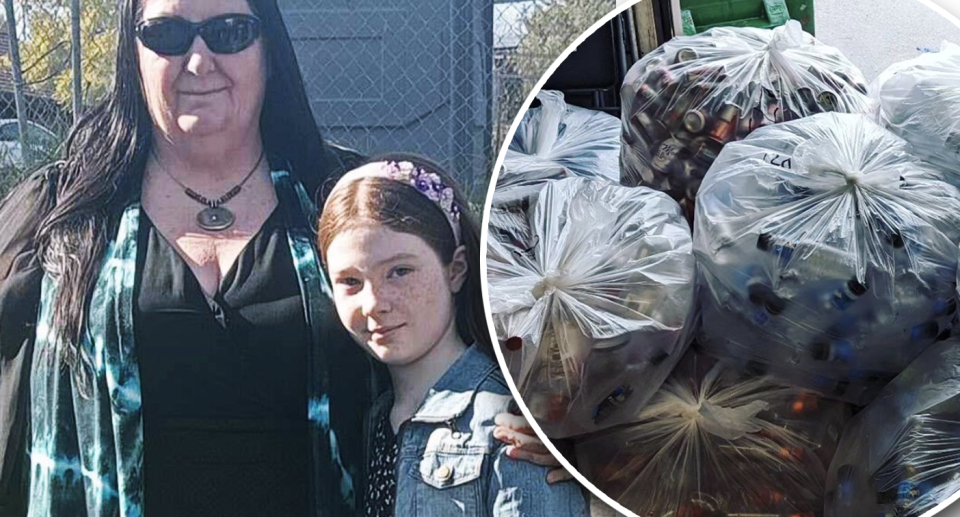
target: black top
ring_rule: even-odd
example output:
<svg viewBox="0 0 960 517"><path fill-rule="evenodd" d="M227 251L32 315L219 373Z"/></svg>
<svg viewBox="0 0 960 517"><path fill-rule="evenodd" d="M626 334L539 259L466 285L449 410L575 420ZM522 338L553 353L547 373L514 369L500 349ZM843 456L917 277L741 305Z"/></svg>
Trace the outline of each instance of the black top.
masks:
<svg viewBox="0 0 960 517"><path fill-rule="evenodd" d="M0 515L18 517L26 516L29 496L31 400L30 389L35 330L43 276L35 239L40 224L54 208L60 185L61 163L55 163L33 172L0 202ZM313 322L317 346L332 361L304 365L314 370L309 379L324 385L329 394L330 423L337 434L340 458L352 477L354 487L364 486L360 471L366 456L362 434L364 413L388 379L383 365L373 362L340 327L331 302L321 310L330 318ZM312 493L321 515L343 515L362 508L362 500L342 501L338 488L344 485L340 465L330 462L322 445L327 438L321 428L311 440L315 445L306 459L312 471L307 493ZM323 143L325 150L323 162L304 171L315 175L301 179L309 195L322 207L322 196L342 173L362 164L366 158L349 150ZM147 478L154 479L153 469L158 466L152 459L160 455L152 445L145 443ZM167 494L156 495L160 487L151 485L148 506L166 504ZM281 212L295 211L296 199L281 200ZM269 157L274 170L289 168L280 157ZM114 225L119 218L120 211L107 214ZM153 419L147 414L147 434L152 433ZM278 498L269 493L269 500L276 509ZM155 394L144 398L145 404L152 405ZM138 269L137 277L146 277L152 274ZM288 493L301 492L299 488L289 488ZM230 513L217 511L208 515L222 515ZM244 497L237 489L232 495ZM276 253L290 253L286 248ZM300 382L290 380L290 387ZM262 502L251 507L262 508ZM227 302L236 303L229 295ZM286 472L298 470L291 466Z"/></svg>
<svg viewBox="0 0 960 517"><path fill-rule="evenodd" d="M369 462L364 517L392 517L394 511L396 491L396 477L395 472L398 453L398 443L389 421L389 411L385 411L375 425Z"/></svg>
<svg viewBox="0 0 960 517"><path fill-rule="evenodd" d="M280 210L275 210L235 261L212 299L208 298L185 262L141 211L137 269L150 274L138 275L134 327L140 366L143 407L145 513L152 516L228 515L233 516L307 516L308 497L307 356L308 334L301 295Z"/></svg>

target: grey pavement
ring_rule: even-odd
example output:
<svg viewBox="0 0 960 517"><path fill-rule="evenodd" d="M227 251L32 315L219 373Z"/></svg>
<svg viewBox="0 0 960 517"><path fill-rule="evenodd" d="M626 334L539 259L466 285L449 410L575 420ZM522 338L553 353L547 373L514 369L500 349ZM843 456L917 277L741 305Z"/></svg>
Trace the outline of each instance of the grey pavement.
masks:
<svg viewBox="0 0 960 517"><path fill-rule="evenodd" d="M944 39L960 45L960 28L918 0L813 0L815 8L816 37L824 43L839 48L848 58L862 70L867 79L871 81L891 64L911 58L919 54L918 47L938 48Z"/></svg>

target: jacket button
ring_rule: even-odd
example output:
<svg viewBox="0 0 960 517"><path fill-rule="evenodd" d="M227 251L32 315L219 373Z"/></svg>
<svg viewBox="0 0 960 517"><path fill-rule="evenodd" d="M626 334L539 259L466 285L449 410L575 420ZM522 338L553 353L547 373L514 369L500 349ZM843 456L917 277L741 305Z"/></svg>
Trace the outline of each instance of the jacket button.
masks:
<svg viewBox="0 0 960 517"><path fill-rule="evenodd" d="M446 481L451 477L452 473L452 469L446 465L442 465L436 470L435 474L436 478L441 481Z"/></svg>

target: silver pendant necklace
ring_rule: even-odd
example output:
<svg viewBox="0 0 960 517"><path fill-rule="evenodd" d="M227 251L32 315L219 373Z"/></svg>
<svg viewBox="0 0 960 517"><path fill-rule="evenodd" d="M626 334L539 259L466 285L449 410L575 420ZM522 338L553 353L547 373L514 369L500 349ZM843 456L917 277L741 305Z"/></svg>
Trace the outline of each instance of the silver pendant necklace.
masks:
<svg viewBox="0 0 960 517"><path fill-rule="evenodd" d="M177 184L184 189L184 193L193 200L206 206L196 216L197 225L205 231L218 232L230 228L234 223L236 218L232 211L223 206L241 192L243 186L260 166L264 157L264 152L262 151L256 163L239 184L235 186L217 199L211 200L186 186L170 173L159 161L155 154L151 152L152 158L163 171Z"/></svg>

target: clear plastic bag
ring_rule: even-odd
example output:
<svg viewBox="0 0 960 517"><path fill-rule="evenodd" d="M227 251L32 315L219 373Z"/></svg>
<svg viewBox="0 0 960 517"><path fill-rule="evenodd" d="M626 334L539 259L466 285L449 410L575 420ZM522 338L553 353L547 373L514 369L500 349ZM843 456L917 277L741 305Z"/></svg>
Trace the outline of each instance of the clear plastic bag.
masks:
<svg viewBox="0 0 960 517"><path fill-rule="evenodd" d="M960 341L954 338L931 346L884 389L877 399L858 414L845 429L836 455L830 467L826 500L826 517L919 517L960 490Z"/></svg>
<svg viewBox="0 0 960 517"><path fill-rule="evenodd" d="M831 113L761 129L743 141L727 145L707 175L699 193L694 235L702 326L699 342L709 354L741 362L753 370L776 372L779 377L862 406L930 344L947 336L957 308L955 294L960 235L960 191L941 180L943 175L909 155L909 144L863 115Z"/></svg>
<svg viewBox="0 0 960 517"><path fill-rule="evenodd" d="M616 183L619 179L620 133L620 121L615 117L602 112L566 105L560 91L541 91L536 95L542 106L526 111L509 145L497 183L493 201L494 206L503 206L522 202L537 194L549 180L576 177L603 179Z"/></svg>
<svg viewBox="0 0 960 517"><path fill-rule="evenodd" d="M798 22L792 21L773 30L725 27L712 29L694 36L674 38L644 57L628 71L621 91L623 124L621 158L621 183L628 186L641 185L667 192L682 204L688 218L692 219L695 197L704 175L725 144L742 139L757 128L828 111L867 113L870 107L865 80L861 72L835 48L821 44L801 29Z"/></svg>
<svg viewBox="0 0 960 517"><path fill-rule="evenodd" d="M912 144L917 156L928 161L945 173L947 181L960 187L960 46L944 41L939 52L923 54L915 58L892 66L882 73L871 86L871 95L875 98L881 122L889 129Z"/></svg>
<svg viewBox="0 0 960 517"><path fill-rule="evenodd" d="M821 515L826 469L851 410L846 404L825 400L810 392L775 384L770 379L737 370L691 350L640 414L638 422L578 439L575 447L579 471L596 486L635 514L646 517L725 517L735 515Z"/></svg>
<svg viewBox="0 0 960 517"><path fill-rule="evenodd" d="M695 269L689 229L676 203L664 194L646 188L630 188L594 180L571 178L551 182L542 190L530 214L492 208L489 221L487 267L490 310L503 354L523 399L544 430L550 437L564 437L590 432L630 420L664 380L690 341L694 306Z"/></svg>

